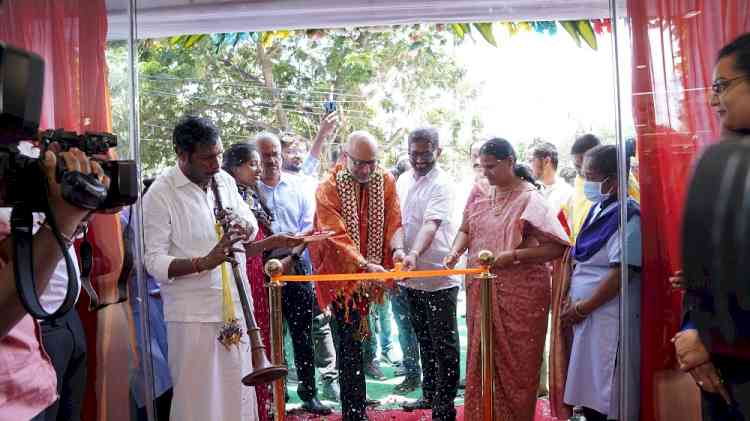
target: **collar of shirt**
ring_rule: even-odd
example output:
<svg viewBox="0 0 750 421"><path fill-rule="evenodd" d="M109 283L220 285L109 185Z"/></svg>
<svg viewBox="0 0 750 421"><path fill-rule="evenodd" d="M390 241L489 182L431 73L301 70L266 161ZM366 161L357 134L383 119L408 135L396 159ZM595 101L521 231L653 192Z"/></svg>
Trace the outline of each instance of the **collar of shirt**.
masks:
<svg viewBox="0 0 750 421"><path fill-rule="evenodd" d="M280 171L280 178L278 184L275 186L270 186L261 180L258 181L258 185L264 190L272 191L277 189L284 185L291 185L290 180L291 179L298 176L294 174L291 174L285 171Z"/></svg>
<svg viewBox="0 0 750 421"><path fill-rule="evenodd" d="M595 203L592 217L592 221L594 220L601 214L606 210L608 210L613 207L615 206L619 206L619 202L618 201L610 202L605 208L601 208L603 203L604 205L605 201Z"/></svg>
<svg viewBox="0 0 750 421"><path fill-rule="evenodd" d="M174 182L175 187L180 188L193 183L188 179L179 166L174 166L171 174L170 175Z"/></svg>
<svg viewBox="0 0 750 421"><path fill-rule="evenodd" d="M306 184L301 176L294 175L282 172L279 183L274 187L269 186L261 181L258 185L267 207L272 211L274 219L272 223L272 228L275 233L289 232L296 233L301 232L311 227L314 213L314 206L310 202L311 198L306 192Z"/></svg>

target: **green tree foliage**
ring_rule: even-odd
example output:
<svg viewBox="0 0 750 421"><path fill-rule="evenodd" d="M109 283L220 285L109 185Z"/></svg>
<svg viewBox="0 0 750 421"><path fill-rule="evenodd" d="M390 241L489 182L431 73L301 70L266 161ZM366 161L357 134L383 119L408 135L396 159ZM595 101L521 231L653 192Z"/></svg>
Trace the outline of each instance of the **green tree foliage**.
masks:
<svg viewBox="0 0 750 421"><path fill-rule="evenodd" d="M413 25L382 28L261 33L217 34L209 36L146 40L139 44L139 64L141 156L145 173L152 174L174 162L171 140L172 128L182 115L193 114L211 118L220 127L224 146L249 139L258 131L293 132L312 139L324 114L323 104L331 94L343 114L343 123L338 135L339 141L353 130L369 130L382 141L386 162L393 162L406 133L415 125L430 123L451 135L445 142L462 150L472 141L468 137L482 130L466 105L477 95L475 89L463 82L465 71L456 61L451 52L454 45L463 41L441 26ZM113 97L113 125L122 135L127 127L127 96L126 47L124 43L111 43L109 47L110 81ZM462 153L456 153L451 159L463 158Z"/></svg>

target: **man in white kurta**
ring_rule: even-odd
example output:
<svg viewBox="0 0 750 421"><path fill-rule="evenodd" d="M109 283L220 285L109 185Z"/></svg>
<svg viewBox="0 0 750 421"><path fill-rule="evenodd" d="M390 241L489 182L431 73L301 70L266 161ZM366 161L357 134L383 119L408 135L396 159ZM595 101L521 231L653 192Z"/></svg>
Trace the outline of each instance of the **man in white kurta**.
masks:
<svg viewBox="0 0 750 421"><path fill-rule="evenodd" d="M216 127L207 119L188 117L176 125L173 140L179 164L167 170L155 180L143 202L146 269L160 282L168 337L169 365L174 387L170 419L174 421L237 420L257 420L257 407L254 389L242 385L241 380L252 368L249 341L238 295L229 269L230 287L235 317L240 320L242 336L239 344L226 347L217 340L224 323L221 265L231 258L245 263L244 249L241 243L228 240L219 241L215 228L217 203L210 185L212 179L216 181L223 207L232 209L238 229L234 234L242 233L243 239L256 237L257 224L249 208L239 195L234 179L218 168L221 145ZM243 281L249 287L245 270L239 270Z"/></svg>

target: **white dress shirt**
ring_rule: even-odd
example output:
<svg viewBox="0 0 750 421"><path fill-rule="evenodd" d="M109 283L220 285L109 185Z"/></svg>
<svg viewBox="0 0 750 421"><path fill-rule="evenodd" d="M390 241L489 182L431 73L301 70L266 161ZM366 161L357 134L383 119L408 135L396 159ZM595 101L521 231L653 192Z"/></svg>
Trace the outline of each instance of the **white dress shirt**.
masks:
<svg viewBox="0 0 750 421"><path fill-rule="evenodd" d="M404 242L407 253L411 250L419 232L426 221L435 220L441 220L440 225L430 246L422 255L417 258L417 270L428 270L443 269L442 261L450 251L452 243L457 233L457 226L453 220L454 202L453 181L446 172L436 165L429 173L417 179L414 170L409 170L398 178L396 185L401 208L402 222L405 238ZM460 276L448 276L446 277L418 278L406 281L400 281L399 284L411 288L426 291L436 291L460 285Z"/></svg>
<svg viewBox="0 0 750 421"><path fill-rule="evenodd" d="M57 311L64 302L68 287L68 281L69 281L66 262L64 258L61 258L50 278L49 282L39 300L44 310L50 313ZM81 291L80 276L77 255L74 247L71 245L68 251L73 264L73 269L76 275L77 279L75 283L77 288L76 297L76 303Z"/></svg>
<svg viewBox="0 0 750 421"><path fill-rule="evenodd" d="M550 185L544 185L544 189L542 190L542 194L557 215L564 205L568 203L574 192L573 187L560 177L555 176L555 182Z"/></svg>
<svg viewBox="0 0 750 421"><path fill-rule="evenodd" d="M42 294L38 297L41 305L44 310L49 313L55 313L63 303L67 292L68 284L68 275L66 261L61 257L49 281ZM80 274L75 246L71 245L68 250L70 256L73 264L73 269L76 275L76 303L80 294L81 285L80 282ZM0 208L0 225L6 226L10 230L10 219L12 208ZM44 222L45 218L44 213L34 213L33 218L34 224L31 231L35 234L39 230L40 224ZM2 235L8 235L4 231Z"/></svg>
<svg viewBox="0 0 750 421"><path fill-rule="evenodd" d="M207 255L219 240L216 233L214 212L215 204L212 188L205 191L189 180L177 166L167 170L156 179L143 199L143 211L145 246L145 264L148 271L160 283L166 322L222 322L222 298L221 265L211 270L169 279L168 270L173 260L179 258L193 258ZM234 179L223 170L215 176L224 208L233 208L234 213L249 222L251 238L255 238L258 228L257 223L249 207L239 194ZM242 313L231 269L229 275L236 317L242 319ZM245 253L235 253L235 258L241 265L240 273L247 291L249 287L245 266ZM243 249L240 242L235 247ZM248 295L251 304L253 299Z"/></svg>

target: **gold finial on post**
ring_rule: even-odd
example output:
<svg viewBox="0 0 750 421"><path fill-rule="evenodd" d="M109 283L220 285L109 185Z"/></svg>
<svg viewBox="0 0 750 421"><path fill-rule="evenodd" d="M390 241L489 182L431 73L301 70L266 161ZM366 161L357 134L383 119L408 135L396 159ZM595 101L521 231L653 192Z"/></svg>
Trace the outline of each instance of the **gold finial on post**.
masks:
<svg viewBox="0 0 750 421"><path fill-rule="evenodd" d="M494 255L491 251L487 250L481 250L478 254L478 259L480 263L483 267L489 267L493 264L495 259Z"/></svg>
<svg viewBox="0 0 750 421"><path fill-rule="evenodd" d="M264 270L267 275L272 278L280 276L283 272L283 265L279 259L269 259L265 265Z"/></svg>

